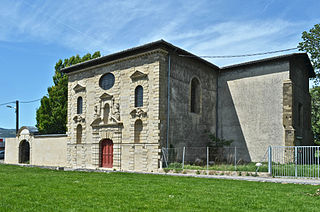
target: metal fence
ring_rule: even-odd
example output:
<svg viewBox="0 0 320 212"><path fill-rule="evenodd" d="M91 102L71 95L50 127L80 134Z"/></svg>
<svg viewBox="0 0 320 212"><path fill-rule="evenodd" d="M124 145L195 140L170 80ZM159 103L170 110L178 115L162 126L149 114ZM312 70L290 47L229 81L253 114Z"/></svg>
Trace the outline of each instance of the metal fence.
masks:
<svg viewBox="0 0 320 212"><path fill-rule="evenodd" d="M214 170L218 170L220 169L228 171L237 171L239 166L250 163L250 159L244 156L243 151L248 151L243 148L233 147L183 147L179 148L162 148L162 167L172 169L191 169ZM253 168L251 166L251 171L256 171L255 166L252 162Z"/></svg>
<svg viewBox="0 0 320 212"><path fill-rule="evenodd" d="M319 164L320 160L320 150L319 146L270 146L268 150L268 171L272 176L277 177L284 177L307 178L320 178L320 168Z"/></svg>

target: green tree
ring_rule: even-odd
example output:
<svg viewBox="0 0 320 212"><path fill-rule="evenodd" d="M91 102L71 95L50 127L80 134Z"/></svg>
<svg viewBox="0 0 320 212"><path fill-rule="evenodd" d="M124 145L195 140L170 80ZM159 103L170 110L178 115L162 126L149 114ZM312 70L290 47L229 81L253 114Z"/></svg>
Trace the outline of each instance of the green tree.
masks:
<svg viewBox="0 0 320 212"><path fill-rule="evenodd" d="M314 136L314 142L319 145L320 145L320 87L318 86L314 86L311 90L310 88L311 102L312 109L311 112L311 119L312 129Z"/></svg>
<svg viewBox="0 0 320 212"><path fill-rule="evenodd" d="M319 115L320 107L320 86L319 88L320 80L320 70L319 72L320 66L320 25L316 24L314 27L309 30L309 32L305 31L302 33L302 37L303 41L299 43L298 48L303 51L307 52L310 56L312 65L315 70L316 76L314 80L314 84L316 84L310 89L311 101L311 120L312 130L314 134L314 140L319 146L320 144L320 113Z"/></svg>
<svg viewBox="0 0 320 212"><path fill-rule="evenodd" d="M63 68L95 58L100 57L100 52L98 51L92 55L89 53L85 55L81 58L79 55L73 56L63 61L61 59L56 63L55 68L55 73L53 79L54 85L48 88L48 94L41 99L41 104L36 113L36 119L37 123L36 126L41 134L46 134L65 133L67 129L66 127L67 119L67 109L68 87L68 79L67 75L63 74L61 71Z"/></svg>
<svg viewBox="0 0 320 212"><path fill-rule="evenodd" d="M319 85L320 81L320 71L319 73L320 65L320 24L316 24L313 28L309 30L309 32L303 31L302 36L303 42L300 42L298 46L299 50L307 52L310 56L312 64L315 70L316 75L315 82L316 85Z"/></svg>

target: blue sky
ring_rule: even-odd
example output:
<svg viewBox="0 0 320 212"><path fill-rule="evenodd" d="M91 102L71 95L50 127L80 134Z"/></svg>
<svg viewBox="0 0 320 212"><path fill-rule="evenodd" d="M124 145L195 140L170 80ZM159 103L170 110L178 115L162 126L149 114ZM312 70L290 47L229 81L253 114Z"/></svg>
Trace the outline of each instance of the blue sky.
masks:
<svg viewBox="0 0 320 212"><path fill-rule="evenodd" d="M89 52L101 51L102 55L105 55L160 39L164 39L173 44L199 55L230 55L263 52L296 47L301 38L302 31L308 30L315 24L320 23L320 17L319 13L320 1L316 0L306 0L302 1L294 0L255 0L237 1L219 0L197 1L181 0L171 1L125 0L121 1L117 0L102 1L96 0L85 1L51 0L44 1L40 0L1 0L0 13L0 69L1 73L0 82L1 87L0 98L0 104L17 100L24 101L38 99L47 94L47 88L52 85L52 79L55 64L60 58L64 59L76 54L83 55ZM36 125L35 114L40 102L20 104L20 126L32 126ZM4 106L0 106L0 128L15 128L15 117L14 110ZM210 59L209 61L219 66L223 66L266 57L266 56L225 59ZM280 54L268 55L275 56Z"/></svg>

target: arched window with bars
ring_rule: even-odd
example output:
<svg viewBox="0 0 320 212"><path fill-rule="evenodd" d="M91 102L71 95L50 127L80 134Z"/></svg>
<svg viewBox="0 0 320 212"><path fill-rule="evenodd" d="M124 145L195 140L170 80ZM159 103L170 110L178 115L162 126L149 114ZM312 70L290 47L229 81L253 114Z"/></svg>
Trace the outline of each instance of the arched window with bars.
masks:
<svg viewBox="0 0 320 212"><path fill-rule="evenodd" d="M77 103L77 114L82 114L83 100L81 96L79 98L78 96Z"/></svg>
<svg viewBox="0 0 320 212"><path fill-rule="evenodd" d="M138 85L135 89L135 107L142 107L143 105L143 87L140 85Z"/></svg>

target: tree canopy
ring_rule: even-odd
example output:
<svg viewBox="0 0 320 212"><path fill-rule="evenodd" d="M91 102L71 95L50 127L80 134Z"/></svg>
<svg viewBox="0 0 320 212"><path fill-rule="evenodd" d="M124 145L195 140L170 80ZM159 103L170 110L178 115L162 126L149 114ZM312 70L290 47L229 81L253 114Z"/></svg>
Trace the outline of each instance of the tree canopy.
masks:
<svg viewBox="0 0 320 212"><path fill-rule="evenodd" d="M311 108L312 106L311 115L311 119L312 129L314 136L314 142L319 145L320 145L320 87L318 86L316 86L311 89L310 88L311 102Z"/></svg>
<svg viewBox="0 0 320 212"><path fill-rule="evenodd" d="M311 101L311 121L312 129L314 136L314 142L320 146L320 113L319 115L320 109L320 70L319 72L320 66L320 25L317 24L312 28L308 31L310 32L305 31L302 33L302 37L303 41L298 44L298 49L306 52L310 55L312 64L316 74L314 81L314 86L310 89Z"/></svg>
<svg viewBox="0 0 320 212"><path fill-rule="evenodd" d="M36 119L37 123L36 126L41 134L58 134L65 133L67 129L66 125L67 123L67 111L68 89L68 79L67 75L63 74L61 71L63 68L95 58L99 57L101 56L99 50L92 55L89 53L81 57L79 55L73 56L67 59L61 60L61 59L56 63L55 68L55 73L53 77L53 81L54 85L48 88L48 94L41 99L41 104L36 113Z"/></svg>
<svg viewBox="0 0 320 212"><path fill-rule="evenodd" d="M315 26L308 31L310 32L304 31L302 35L303 42L300 42L298 46L299 50L305 51L309 54L311 58L311 62L315 70L316 75L315 82L316 85L319 85L320 81L320 75L319 71L320 67L320 24L313 25Z"/></svg>

